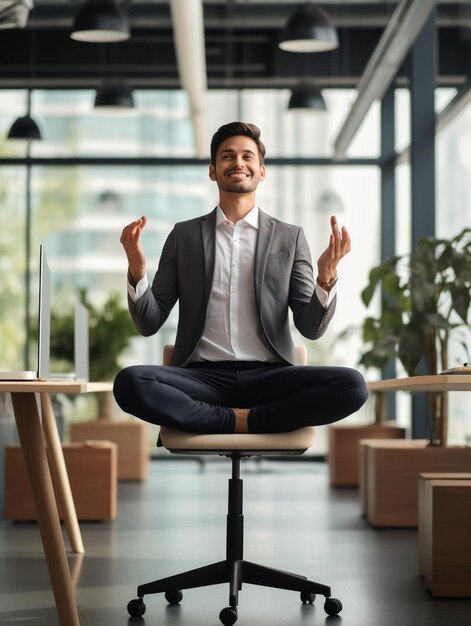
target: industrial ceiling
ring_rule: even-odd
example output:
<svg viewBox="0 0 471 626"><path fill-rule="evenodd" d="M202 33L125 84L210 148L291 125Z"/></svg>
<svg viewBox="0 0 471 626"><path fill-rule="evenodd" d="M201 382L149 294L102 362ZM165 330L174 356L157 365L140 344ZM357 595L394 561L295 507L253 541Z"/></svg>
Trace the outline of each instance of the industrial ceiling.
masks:
<svg viewBox="0 0 471 626"><path fill-rule="evenodd" d="M204 26L204 45L208 88L291 88L303 77L314 79L320 87L356 87L386 27L398 6L398 2L331 0L320 3L329 13L338 31L340 45L336 50L322 53L300 54L281 51L277 46L284 24L297 3L284 0L205 0L203 4ZM135 88L177 88L181 86L175 47L175 26L168 0L129 0L124 3L130 19L132 37L125 42L110 44L74 42L69 36L78 0L35 0L25 29L0 30L0 88L27 87L96 87L105 74L121 74ZM469 0L457 2L436 1L438 48L437 85L460 87L468 81L471 71L471 4ZM407 65L403 65L398 75L398 84L407 84ZM183 21L187 18L184 8L180 12Z"/></svg>

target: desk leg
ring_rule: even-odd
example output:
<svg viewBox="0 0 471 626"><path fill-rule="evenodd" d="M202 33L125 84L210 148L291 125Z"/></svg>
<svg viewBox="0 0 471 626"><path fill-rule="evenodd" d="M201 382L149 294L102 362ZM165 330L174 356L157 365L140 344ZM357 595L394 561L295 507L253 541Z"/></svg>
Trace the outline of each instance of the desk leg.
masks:
<svg viewBox="0 0 471 626"><path fill-rule="evenodd" d="M11 393L16 424L36 507L37 517L59 619L60 626L79 626L79 621L67 558L45 449L38 407L34 393Z"/></svg>
<svg viewBox="0 0 471 626"><path fill-rule="evenodd" d="M48 393L41 393L42 427L47 449L47 454L52 478L56 496L60 505L68 532L73 553L84 553L84 548L68 476L61 444L50 397Z"/></svg>

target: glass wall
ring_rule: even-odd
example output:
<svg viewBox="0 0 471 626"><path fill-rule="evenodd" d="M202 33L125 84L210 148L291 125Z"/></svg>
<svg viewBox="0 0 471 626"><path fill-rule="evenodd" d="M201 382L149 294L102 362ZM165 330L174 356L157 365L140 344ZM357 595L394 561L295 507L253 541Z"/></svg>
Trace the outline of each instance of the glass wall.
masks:
<svg viewBox="0 0 471 626"><path fill-rule="evenodd" d="M436 236L440 238L452 238L463 229L471 227L471 167L468 156L471 145L471 106L469 106L436 136ZM409 161L399 164L396 170L396 251L398 255L407 254L411 248L411 175ZM471 425L469 421L469 399L465 393L450 393L449 398L449 442L455 444L471 443ZM400 153L410 144L410 100L408 90L396 89L396 151ZM461 328L451 341L449 348L449 367L471 360L471 332L468 328ZM410 426L410 397L406 394L397 394L398 401L397 420L403 426ZM456 90L440 88L436 90L435 108L438 115L455 95ZM398 375L405 377L406 373L398 362Z"/></svg>
<svg viewBox="0 0 471 626"><path fill-rule="evenodd" d="M469 105L448 125L437 136L437 236L450 239L466 228L471 228L471 165L469 157L471 146L471 105ZM471 427L469 393L450 393L449 398L449 443L471 445ZM461 326L460 330L454 333L449 346L449 367L460 365L464 362L471 362L471 331L469 326ZM453 94L447 94L448 98Z"/></svg>
<svg viewBox="0 0 471 626"><path fill-rule="evenodd" d="M6 371L23 369L25 365L26 323L26 290L25 286L26 266L26 209L25 205L26 197L25 191L26 185L26 168L21 166L0 167L0 336L1 340L0 361L0 369Z"/></svg>

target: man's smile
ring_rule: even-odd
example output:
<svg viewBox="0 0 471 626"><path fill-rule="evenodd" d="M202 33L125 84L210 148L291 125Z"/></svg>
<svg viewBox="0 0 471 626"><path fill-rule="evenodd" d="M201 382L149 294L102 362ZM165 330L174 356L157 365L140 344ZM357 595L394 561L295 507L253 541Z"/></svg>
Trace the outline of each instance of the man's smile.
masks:
<svg viewBox="0 0 471 626"><path fill-rule="evenodd" d="M250 174L245 172L231 172L227 174L229 177L234 178L242 179L250 176Z"/></svg>

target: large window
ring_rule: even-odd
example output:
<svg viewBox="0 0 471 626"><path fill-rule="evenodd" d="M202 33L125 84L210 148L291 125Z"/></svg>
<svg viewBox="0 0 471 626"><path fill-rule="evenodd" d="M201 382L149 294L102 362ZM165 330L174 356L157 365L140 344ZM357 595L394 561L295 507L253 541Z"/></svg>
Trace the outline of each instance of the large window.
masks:
<svg viewBox="0 0 471 626"><path fill-rule="evenodd" d="M0 167L0 328L1 345L0 354L0 368L6 371L23 369L25 362L26 328L26 291L25 287L26 267L26 222L25 199L26 168L18 166L14 167Z"/></svg>
<svg viewBox="0 0 471 626"><path fill-rule="evenodd" d="M471 107L469 104L454 120L437 135L437 237L451 238L465 228L471 228L471 164L469 158L471 143ZM469 395L465 393L451 393L449 397L449 439L450 443L471 444L471 423L469 417ZM471 360L471 332L469 326L461 329L460 337L449 343L449 367Z"/></svg>
<svg viewBox="0 0 471 626"><path fill-rule="evenodd" d="M471 167L468 156L471 143L471 106L467 106L447 127L436 135L436 237L450 238L459 233L462 229L471 225L471 189L469 182L471 175ZM409 162L404 162L396 169L396 230L397 234L396 251L399 255L407 254L411 248L411 204L410 167ZM469 399L466 393L450 393L449 398L450 419L449 424L449 443L460 443L471 442L471 427L469 423ZM399 153L410 144L410 99L407 90L400 89L396 90L396 148ZM449 348L449 367L469 359L471 348L471 333L468 328L461 331L460 341L451 341ZM397 418L400 424L406 426L410 424L410 397L406 394L397 394L398 400ZM436 89L435 112L440 113L457 91L453 89ZM406 375L405 371L398 365L399 375ZM467 346L467 354L461 343Z"/></svg>

